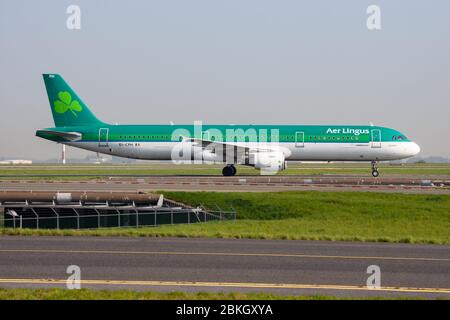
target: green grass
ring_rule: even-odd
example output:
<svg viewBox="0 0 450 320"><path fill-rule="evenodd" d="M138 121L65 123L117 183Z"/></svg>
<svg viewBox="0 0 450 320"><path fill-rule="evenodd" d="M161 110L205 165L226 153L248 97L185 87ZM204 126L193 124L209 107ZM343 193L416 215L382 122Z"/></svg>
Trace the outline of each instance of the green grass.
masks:
<svg viewBox="0 0 450 320"><path fill-rule="evenodd" d="M191 192L165 192L166 197L193 205L201 204L214 209L216 204L227 210L231 205L237 210L238 221L213 222L197 224L125 229L75 230L37 230L1 229L0 233L15 235L75 235L157 237L169 236L178 237L205 237L228 238L320 240L330 240L417 243L450 244L450 196L446 195L397 194L354 192L331 192L293 191L291 192L249 193Z"/></svg>
<svg viewBox="0 0 450 320"><path fill-rule="evenodd" d="M169 163L154 163L152 164L124 165L113 165L109 164L95 165L32 165L18 166L0 165L0 179L21 179L28 175L43 175L43 177L36 177L33 179L73 179L98 178L103 175L205 175L221 175L222 165L176 165ZM288 169L278 174L281 175L337 175L341 174L350 175L354 174L371 176L369 163L334 163L330 164L318 163L306 163L304 164L292 164L288 165ZM379 164L380 172L384 175L450 175L450 164L406 164L399 166L395 166L387 164ZM238 175L258 175L259 171L250 167L242 166L238 166ZM66 174L82 175L78 177L67 177Z"/></svg>
<svg viewBox="0 0 450 320"><path fill-rule="evenodd" d="M57 288L47 289L10 289L0 288L0 300L328 300L343 299L332 296L309 295L278 295L267 293L240 293L236 292L228 293L217 293L197 292L193 293L183 292L153 292L151 291L143 292L123 290L112 291L106 290L93 290L89 289L71 290ZM371 297L369 298L357 298L360 299L386 299L382 297ZM396 297L391 299L418 299L407 297Z"/></svg>

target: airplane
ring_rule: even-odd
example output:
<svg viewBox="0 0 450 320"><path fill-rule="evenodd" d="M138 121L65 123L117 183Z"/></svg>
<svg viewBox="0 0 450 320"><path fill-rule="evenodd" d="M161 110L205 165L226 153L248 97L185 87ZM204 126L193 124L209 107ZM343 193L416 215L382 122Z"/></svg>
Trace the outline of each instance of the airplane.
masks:
<svg viewBox="0 0 450 320"><path fill-rule="evenodd" d="M373 177L379 177L377 162L404 159L417 155L420 151L419 145L409 139L402 133L394 129L370 125L206 125L195 123L191 125L127 125L109 124L99 120L59 74L42 74L46 88L55 126L36 131L36 136L59 143L99 153L122 157L149 160L171 160L177 163L183 163L194 160L194 163L224 163L223 176L235 176L237 171L235 165L240 164L250 166L260 170L262 174L274 174L285 169L287 161L365 161L371 163ZM128 105L127 112L132 110Z"/></svg>

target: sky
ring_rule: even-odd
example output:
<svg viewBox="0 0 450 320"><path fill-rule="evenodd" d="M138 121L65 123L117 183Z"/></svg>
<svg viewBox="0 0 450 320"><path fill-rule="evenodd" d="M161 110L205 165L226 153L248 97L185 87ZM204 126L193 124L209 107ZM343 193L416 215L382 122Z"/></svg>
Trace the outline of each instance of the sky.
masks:
<svg viewBox="0 0 450 320"><path fill-rule="evenodd" d="M35 137L35 130L54 126L41 73L60 73L96 115L105 122L124 124L192 124L196 119L208 124L373 124L397 129L419 144L422 149L421 156L450 156L450 0L378 0L308 1L226 0L167 0L163 1L73 0L0 0L0 158L41 159L60 157L60 145ZM66 27L67 7L73 4L81 8L81 30L71 30ZM381 30L369 30L366 25L368 5L377 4L381 11ZM67 157L82 157L90 153L69 148Z"/></svg>

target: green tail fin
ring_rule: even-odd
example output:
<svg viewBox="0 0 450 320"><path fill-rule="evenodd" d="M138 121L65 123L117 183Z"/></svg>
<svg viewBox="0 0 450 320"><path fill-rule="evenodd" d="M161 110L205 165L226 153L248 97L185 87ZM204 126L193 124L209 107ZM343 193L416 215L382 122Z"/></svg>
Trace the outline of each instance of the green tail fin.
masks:
<svg viewBox="0 0 450 320"><path fill-rule="evenodd" d="M77 126L103 124L89 109L78 96L64 80L59 74L43 74L45 84L54 121L56 127Z"/></svg>

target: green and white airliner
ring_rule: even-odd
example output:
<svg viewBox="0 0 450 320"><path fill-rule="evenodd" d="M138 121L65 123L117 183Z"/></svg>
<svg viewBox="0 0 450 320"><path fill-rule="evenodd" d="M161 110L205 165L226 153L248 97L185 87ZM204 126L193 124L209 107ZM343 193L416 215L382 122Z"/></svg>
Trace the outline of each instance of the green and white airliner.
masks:
<svg viewBox="0 0 450 320"><path fill-rule="evenodd" d="M94 152L129 158L149 160L171 160L177 163L184 163L192 160L196 163L211 162L224 164L223 175L231 176L236 174L235 164L252 166L264 173L275 173L286 168L286 161L366 161L371 163L373 177L380 175L376 165L379 161L400 160L417 155L421 148L398 130L370 125L205 125L198 123L190 125L128 125L108 124L98 119L87 106L63 79L59 74L44 74L43 76L55 125L55 127L38 130L35 135L45 139ZM132 113L132 106L127 106L127 111Z"/></svg>

